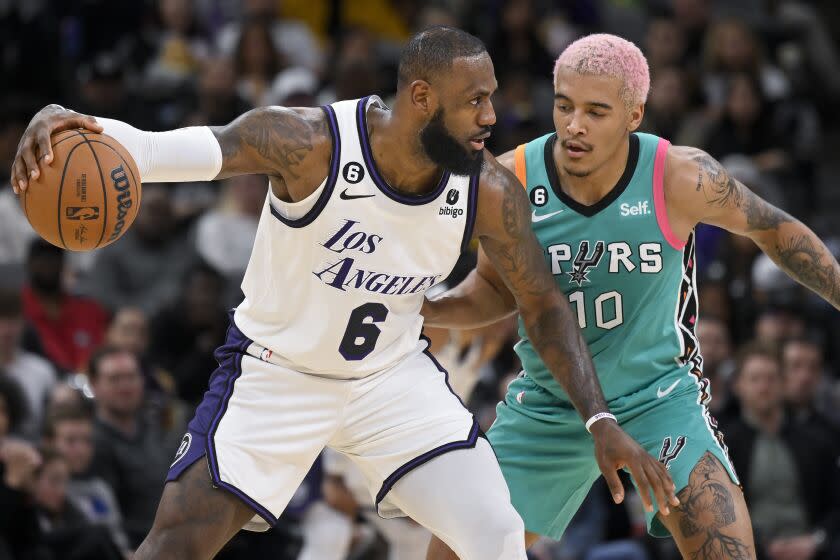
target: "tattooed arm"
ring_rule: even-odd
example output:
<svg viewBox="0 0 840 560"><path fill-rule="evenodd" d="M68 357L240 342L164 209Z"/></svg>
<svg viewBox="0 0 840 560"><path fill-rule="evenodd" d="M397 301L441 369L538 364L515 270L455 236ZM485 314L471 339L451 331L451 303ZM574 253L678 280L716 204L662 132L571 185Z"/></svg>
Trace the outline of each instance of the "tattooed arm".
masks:
<svg viewBox="0 0 840 560"><path fill-rule="evenodd" d="M488 154L486 158L480 181L478 207L475 230L489 262L494 266L500 278L515 300L529 338L544 363L567 393L584 421L599 412L609 411L590 356L568 301L557 286L544 258L543 250L531 228L530 206L524 190L516 178ZM617 469L628 467L639 485L641 498L648 509L652 511L650 491L654 492L663 512L668 513L668 503L676 505L672 482L664 467L633 440L612 420L601 420L592 425L597 461L616 502L623 500L623 488L616 473Z"/></svg>
<svg viewBox="0 0 840 560"><path fill-rule="evenodd" d="M282 182L288 190L295 194L294 200L300 200L312 192L327 174L332 143L325 113L320 109L275 107L259 107L245 113L226 126L210 128L221 146L223 158L222 167L217 179L242 174L265 174L271 176L274 182Z"/></svg>
<svg viewBox="0 0 840 560"><path fill-rule="evenodd" d="M668 215L676 235L684 239L695 224L701 222L718 226L732 232L749 237L781 268L795 280L814 291L836 308L840 310L840 265L820 239L803 223L768 203L730 176L720 163L701 150L687 147L674 147L669 150L665 174Z"/></svg>
<svg viewBox="0 0 840 560"><path fill-rule="evenodd" d="M476 268L457 286L425 302L422 311L424 318L424 324L434 327L462 329L471 329L480 328L494 323L517 312L516 301L500 276L487 257L483 249L479 248Z"/></svg>
<svg viewBox="0 0 840 560"><path fill-rule="evenodd" d="M15 193L26 189L29 179L38 179L41 165L51 165L53 158L50 136L58 131L81 128L110 135L122 144L134 159L143 182L167 182L204 181L242 174L265 174L271 176L275 194L287 200L300 200L312 192L327 174L332 143L325 114L321 109L270 107L257 108L244 114L225 127L190 127L161 132L141 131L122 121L80 114L57 105L48 105L35 115L21 138L12 168L12 182Z"/></svg>
<svg viewBox="0 0 840 560"><path fill-rule="evenodd" d="M573 404L583 418L587 419L596 413L608 411L589 353L569 304L557 286L546 264L542 249L531 228L529 204L524 191L516 178L488 157L480 180L478 207L475 230L486 256L515 300L531 342L556 379L568 392Z"/></svg>

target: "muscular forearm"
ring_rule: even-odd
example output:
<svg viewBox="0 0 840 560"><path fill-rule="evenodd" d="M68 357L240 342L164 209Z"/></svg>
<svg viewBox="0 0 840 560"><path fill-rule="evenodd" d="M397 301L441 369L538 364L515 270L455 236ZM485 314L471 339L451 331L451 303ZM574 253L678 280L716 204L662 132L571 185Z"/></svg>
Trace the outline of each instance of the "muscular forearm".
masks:
<svg viewBox="0 0 840 560"><path fill-rule="evenodd" d="M568 394L573 404L583 419L587 420L599 412L608 412L608 408L588 350L569 306L557 295L554 304L532 311L520 310L529 339L554 377Z"/></svg>
<svg viewBox="0 0 840 560"><path fill-rule="evenodd" d="M764 252L781 268L790 276L819 295L836 308L840 310L840 265L822 241L806 226L797 220L779 224L776 228L761 233L760 237L754 238Z"/></svg>
<svg viewBox="0 0 840 560"><path fill-rule="evenodd" d="M424 303L422 310L425 324L432 327L459 329L470 329L479 328L496 322L510 315L515 312L515 303L506 298L479 274L474 270L467 278L454 288Z"/></svg>

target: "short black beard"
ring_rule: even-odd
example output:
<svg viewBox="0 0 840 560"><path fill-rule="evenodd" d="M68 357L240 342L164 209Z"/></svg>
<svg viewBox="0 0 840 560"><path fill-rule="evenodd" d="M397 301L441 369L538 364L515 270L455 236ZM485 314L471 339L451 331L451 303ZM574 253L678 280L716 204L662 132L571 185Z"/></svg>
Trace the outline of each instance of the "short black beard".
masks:
<svg viewBox="0 0 840 560"><path fill-rule="evenodd" d="M587 170L588 171L573 171L566 167L564 167L564 170L568 175L581 178L581 177L585 177L591 174L591 171Z"/></svg>
<svg viewBox="0 0 840 560"><path fill-rule="evenodd" d="M439 108L428 123L420 132L420 141L426 156L434 163L457 175L471 176L480 171L483 161L483 150L471 153L455 138L448 131L444 123L443 110Z"/></svg>

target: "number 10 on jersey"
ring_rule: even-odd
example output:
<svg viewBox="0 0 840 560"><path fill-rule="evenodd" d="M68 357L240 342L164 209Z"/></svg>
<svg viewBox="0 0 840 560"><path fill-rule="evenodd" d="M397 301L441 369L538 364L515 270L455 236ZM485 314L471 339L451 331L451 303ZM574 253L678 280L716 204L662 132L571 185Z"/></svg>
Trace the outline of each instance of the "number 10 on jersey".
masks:
<svg viewBox="0 0 840 560"><path fill-rule="evenodd" d="M623 323L623 306L622 297L620 293L616 291L611 291L600 294L594 301L595 325L601 329L610 330ZM579 327L582 329L586 328L588 323L586 306L583 291L577 291L572 293L568 296L576 311ZM609 318L609 301L613 301L614 314Z"/></svg>

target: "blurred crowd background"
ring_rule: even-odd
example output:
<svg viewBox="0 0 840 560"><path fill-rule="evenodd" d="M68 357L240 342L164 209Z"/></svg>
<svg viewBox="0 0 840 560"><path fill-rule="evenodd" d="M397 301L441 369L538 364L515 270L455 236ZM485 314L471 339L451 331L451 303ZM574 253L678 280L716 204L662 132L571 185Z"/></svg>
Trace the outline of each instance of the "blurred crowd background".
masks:
<svg viewBox="0 0 840 560"><path fill-rule="evenodd" d="M268 185L264 176L245 176L216 183L144 185L142 208L134 225L118 243L88 254L67 254L34 237L8 184L8 171L24 126L39 108L52 101L85 113L121 119L146 130L226 123L250 108L263 105L313 106L375 93L387 101L393 95L400 48L412 33L434 23L459 26L483 38L492 56L500 88L493 98L498 120L488 147L497 155L552 129L552 60L574 39L590 32L611 32L635 41L648 57L653 81L642 130L709 151L739 180L811 226L836 254L840 253L840 4L831 0L105 0L0 0L0 383L0 558L93 559L128 558L150 527L169 465L215 365L212 353L224 338L229 308L235 306ZM780 560L830 558L840 536L840 351L840 313L790 280L748 240L702 225L697 232L701 316L698 327L716 415L743 483L762 557ZM218 557L315 560L424 558L425 534L410 522L376 520L366 496L354 490L354 470L329 454L315 466L277 528L266 534L241 533ZM530 553L538 560L676 559L672 542L647 537L638 498L616 507L597 484L561 542L541 541ZM518 365L512 350L516 326L510 321L476 332L431 332L438 355L486 430ZM475 256L468 254L448 282L451 286L470 270Z"/></svg>

